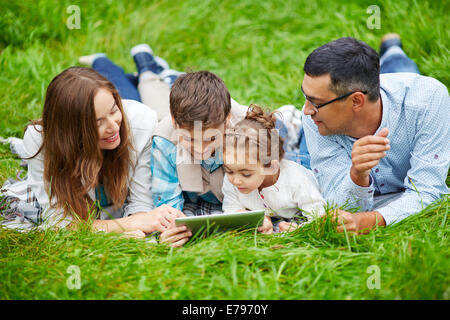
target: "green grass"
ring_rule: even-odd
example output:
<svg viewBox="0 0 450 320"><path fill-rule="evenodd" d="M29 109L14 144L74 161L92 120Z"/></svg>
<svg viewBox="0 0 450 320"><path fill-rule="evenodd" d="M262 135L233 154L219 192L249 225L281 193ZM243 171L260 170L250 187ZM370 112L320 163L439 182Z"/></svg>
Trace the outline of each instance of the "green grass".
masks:
<svg viewBox="0 0 450 320"><path fill-rule="evenodd" d="M408 1L404 0L372 1L263 1L251 0L229 1L152 1L144 4L140 1L11 1L0 0L0 136L22 136L25 124L40 115L47 85L54 76L77 61L80 55L103 52L128 72L135 70L128 50L137 43L146 42L176 70L210 70L223 78L234 98L243 104L258 103L273 109L284 104L293 104L300 108L304 102L299 90L303 75L302 66L307 56L315 47L342 36L355 36L377 49L380 36L388 32L399 32L404 42L404 49L424 73L450 86L450 32L447 26L450 1ZM175 249L111 235L64 231L22 233L6 230L0 232L0 299L333 299L449 299L449 196L418 214L390 227L381 229L364 236L347 236L311 227L289 235L268 236L247 232L222 234ZM11 155L7 146L0 145L0 181L13 176L21 162ZM381 29L369 30L366 25L367 6L378 4L381 10ZM81 10L81 30L69 30L66 26L68 5L78 5ZM70 290L66 284L69 265L79 266L81 271L81 290ZM380 267L381 289L368 289L366 282L371 275L366 269L374 264Z"/></svg>

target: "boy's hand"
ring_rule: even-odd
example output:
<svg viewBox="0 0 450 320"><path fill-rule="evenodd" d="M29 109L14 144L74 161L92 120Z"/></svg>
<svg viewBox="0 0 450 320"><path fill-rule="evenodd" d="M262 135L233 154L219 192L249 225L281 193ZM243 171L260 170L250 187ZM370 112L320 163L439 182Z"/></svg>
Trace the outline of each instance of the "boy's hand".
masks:
<svg viewBox="0 0 450 320"><path fill-rule="evenodd" d="M192 232L185 226L183 226L177 227L174 226L170 228L161 233L160 238L160 242L167 243L168 243L173 247L180 247L184 245L189 239L192 235Z"/></svg>
<svg viewBox="0 0 450 320"><path fill-rule="evenodd" d="M258 227L258 231L264 234L272 234L273 232L273 225L269 216L265 216L262 226Z"/></svg>
<svg viewBox="0 0 450 320"><path fill-rule="evenodd" d="M287 232L292 231L300 227L297 223L293 222L289 222L283 221L279 223L279 231L282 232Z"/></svg>

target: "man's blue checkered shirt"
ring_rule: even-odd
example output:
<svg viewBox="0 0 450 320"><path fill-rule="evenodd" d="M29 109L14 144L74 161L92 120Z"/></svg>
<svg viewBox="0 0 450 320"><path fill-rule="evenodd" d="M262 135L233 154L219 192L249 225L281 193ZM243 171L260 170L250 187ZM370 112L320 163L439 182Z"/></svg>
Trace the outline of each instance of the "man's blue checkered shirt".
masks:
<svg viewBox="0 0 450 320"><path fill-rule="evenodd" d="M356 140L344 135L321 136L311 118L302 113L302 121L305 132L308 149L311 156L311 167L318 181L325 199L329 202L343 205L348 199L353 207L359 207L361 212L376 209L384 218L387 225L397 222L419 211L444 194L448 194L446 183L450 160L450 100L447 87L435 79L411 73L380 74L382 109L382 122L375 134L385 127L389 129L390 150L371 171L371 186L361 187L353 183L350 177L351 155L353 144ZM397 199L379 208L374 208L374 197L389 193L401 193Z"/></svg>

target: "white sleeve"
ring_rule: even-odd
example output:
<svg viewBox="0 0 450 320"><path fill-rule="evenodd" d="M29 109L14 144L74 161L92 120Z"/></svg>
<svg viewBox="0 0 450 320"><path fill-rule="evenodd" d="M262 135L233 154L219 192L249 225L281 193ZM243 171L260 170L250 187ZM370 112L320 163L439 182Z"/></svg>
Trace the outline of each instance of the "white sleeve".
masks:
<svg viewBox="0 0 450 320"><path fill-rule="evenodd" d="M299 169L304 169L297 173L290 175L300 182L300 186L297 181L297 186L293 183L290 185L296 186L293 195L294 199L297 204L298 208L302 210L304 215L310 220L317 217L322 216L325 212L324 206L326 205L322 195L318 184L312 172L304 167Z"/></svg>
<svg viewBox="0 0 450 320"><path fill-rule="evenodd" d="M43 227L45 228L54 226L65 227L72 221L72 217L68 214L64 219L62 210L58 210L50 207L49 196L45 189L44 176L44 152L42 151L33 158L28 160L28 167L27 182L43 211L42 210ZM27 129L24 136L24 146L27 158L35 155L38 151L42 143L42 135L36 128L30 125ZM53 199L53 204L56 203L56 199Z"/></svg>
<svg viewBox="0 0 450 320"><path fill-rule="evenodd" d="M134 164L134 172L131 167L127 200L124 206L124 211L123 218L138 212L147 212L154 209L154 204L151 189L151 175L150 162L151 154L152 136L157 124L157 118L156 113L147 106L137 101L124 99L122 100L130 125L130 130L133 135L132 139L134 144L135 150L132 155Z"/></svg>
<svg viewBox="0 0 450 320"><path fill-rule="evenodd" d="M150 168L151 146L151 140L150 138L141 153L137 155L137 159L134 171L131 171L130 174L134 174L130 178L127 202L124 208L124 218L134 213L141 212L147 212L154 209L154 205L151 190L151 173Z"/></svg>
<svg viewBox="0 0 450 320"><path fill-rule="evenodd" d="M224 196L222 207L224 213L233 213L243 211L247 210L246 209L240 202L238 196L238 192L236 189L229 181L229 180L226 173L223 181L222 192Z"/></svg>

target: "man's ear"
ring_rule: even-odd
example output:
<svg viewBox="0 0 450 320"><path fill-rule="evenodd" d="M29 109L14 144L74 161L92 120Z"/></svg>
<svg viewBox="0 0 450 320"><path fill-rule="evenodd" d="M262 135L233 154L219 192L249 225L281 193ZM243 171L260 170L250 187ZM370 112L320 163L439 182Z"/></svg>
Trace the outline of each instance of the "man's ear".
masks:
<svg viewBox="0 0 450 320"><path fill-rule="evenodd" d="M356 92L351 96L352 98L352 107L353 111L358 112L362 110L366 102L366 96L361 92Z"/></svg>
<svg viewBox="0 0 450 320"><path fill-rule="evenodd" d="M268 167L264 167L263 172L263 174L268 175L272 175L277 173L280 167L280 165L279 160L271 160L270 166Z"/></svg>

